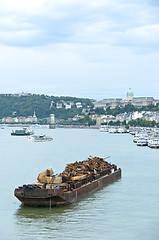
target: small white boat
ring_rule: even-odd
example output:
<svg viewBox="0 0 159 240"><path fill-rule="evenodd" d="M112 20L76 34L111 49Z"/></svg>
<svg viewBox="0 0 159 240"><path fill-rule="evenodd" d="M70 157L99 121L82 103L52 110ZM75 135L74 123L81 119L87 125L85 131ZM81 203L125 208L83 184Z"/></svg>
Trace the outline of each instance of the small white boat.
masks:
<svg viewBox="0 0 159 240"><path fill-rule="evenodd" d="M117 133L126 133L126 129L121 127L120 126L117 130Z"/></svg>
<svg viewBox="0 0 159 240"><path fill-rule="evenodd" d="M129 131L129 132L131 135L135 135L137 133L134 131Z"/></svg>
<svg viewBox="0 0 159 240"><path fill-rule="evenodd" d="M117 129L115 128L110 128L108 132L111 133L117 133Z"/></svg>
<svg viewBox="0 0 159 240"><path fill-rule="evenodd" d="M143 138L140 138L138 139L136 144L138 145L136 146L147 146L147 140Z"/></svg>
<svg viewBox="0 0 159 240"><path fill-rule="evenodd" d="M34 135L29 137L28 138L28 139L35 142L40 142L51 141L54 139L51 137L43 135L39 135L39 136Z"/></svg>
<svg viewBox="0 0 159 240"><path fill-rule="evenodd" d="M133 142L136 143L140 140L145 140L147 142L149 138L149 136L144 132L136 132L136 134L134 136Z"/></svg>
<svg viewBox="0 0 159 240"><path fill-rule="evenodd" d="M99 128L100 132L108 132L108 128L106 126L102 126Z"/></svg>
<svg viewBox="0 0 159 240"><path fill-rule="evenodd" d="M155 139L149 140L148 143L148 147L153 148L159 148L159 139L157 138Z"/></svg>
<svg viewBox="0 0 159 240"><path fill-rule="evenodd" d="M136 143L137 143L137 141L141 138L137 137L134 136L133 142Z"/></svg>

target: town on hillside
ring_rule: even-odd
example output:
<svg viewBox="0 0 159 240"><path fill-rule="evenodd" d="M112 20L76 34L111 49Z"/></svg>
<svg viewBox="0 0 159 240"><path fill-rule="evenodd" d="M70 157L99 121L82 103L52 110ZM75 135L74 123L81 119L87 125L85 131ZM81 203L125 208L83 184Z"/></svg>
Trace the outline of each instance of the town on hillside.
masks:
<svg viewBox="0 0 159 240"><path fill-rule="evenodd" d="M10 123L29 123L33 124L42 123L50 123L50 115L55 115L55 124L63 124L77 124L94 125L99 126L103 124L116 125L120 125L133 124L135 120L139 122L137 123L153 122L153 125L159 124L159 99L155 99L152 97L135 97L131 88L130 87L126 94L126 99L118 98L109 98L98 101L91 99L82 99L67 97L53 97L45 95L25 94L26 93L16 94L6 94L0 97L4 100L6 96L7 100L10 99L14 99L15 105L12 109L13 110L10 116L3 116L1 119L1 123L5 124ZM17 108L19 106L17 102L20 97L23 101L22 110ZM9 112L4 112L1 106L1 115L5 115ZM30 114L32 110L33 114L31 116ZM7 105L11 105L9 101ZM29 107L28 102L31 102Z"/></svg>

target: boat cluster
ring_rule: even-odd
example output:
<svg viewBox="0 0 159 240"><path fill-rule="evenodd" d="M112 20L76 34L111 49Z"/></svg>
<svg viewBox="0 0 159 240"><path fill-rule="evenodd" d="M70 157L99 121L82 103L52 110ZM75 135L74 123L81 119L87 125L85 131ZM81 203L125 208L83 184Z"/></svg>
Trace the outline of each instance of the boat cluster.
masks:
<svg viewBox="0 0 159 240"><path fill-rule="evenodd" d="M25 128L22 129L12 130L11 135L16 136L28 136L29 134L28 140L34 141L35 142L39 142L52 141L53 139L52 137L44 135L45 134L38 135L34 135L33 136L34 132L35 131Z"/></svg>
<svg viewBox="0 0 159 240"><path fill-rule="evenodd" d="M157 128L132 127L130 129L126 129L126 128L121 126L116 127L112 127L103 125L99 128L100 132L106 132L115 134L118 133L128 133L134 136L133 142L136 143L137 146L147 146L151 148L159 148L159 129Z"/></svg>
<svg viewBox="0 0 159 240"><path fill-rule="evenodd" d="M138 130L133 130L129 132L131 135L135 135L134 136L133 142L136 143L137 146L147 146L151 148L159 148L159 139L158 134L159 134L158 130L154 129L136 129Z"/></svg>
<svg viewBox="0 0 159 240"><path fill-rule="evenodd" d="M102 132L115 133L127 133L128 132L126 128L124 127L109 127L102 125L104 126L101 126L99 130Z"/></svg>

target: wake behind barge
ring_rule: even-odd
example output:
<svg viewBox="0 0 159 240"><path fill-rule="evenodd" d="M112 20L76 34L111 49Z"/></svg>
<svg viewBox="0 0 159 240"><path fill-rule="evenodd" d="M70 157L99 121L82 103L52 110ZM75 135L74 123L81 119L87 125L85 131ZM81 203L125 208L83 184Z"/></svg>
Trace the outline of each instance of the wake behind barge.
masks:
<svg viewBox="0 0 159 240"><path fill-rule="evenodd" d="M57 176L57 175L50 176L50 170L47 170L41 173L43 175L42 180L38 175L38 178L41 182L25 185L23 187L19 187L15 189L14 194L21 202L22 204L30 206L42 206L51 207L55 206L66 205L77 201L85 197L95 191L107 185L116 181L121 178L121 169L116 167L113 163L113 166L105 161L107 166L106 168L99 171L95 168L93 170L94 174L83 175L73 176L70 181L70 177L66 176L66 170L61 174ZM91 170L90 166L86 166L87 170ZM97 160L102 158L91 158ZM78 172L79 170L79 164L78 166ZM72 174L74 170L70 173ZM82 163L83 164L84 160ZM67 164L70 165L72 164ZM45 178L46 175L46 180Z"/></svg>

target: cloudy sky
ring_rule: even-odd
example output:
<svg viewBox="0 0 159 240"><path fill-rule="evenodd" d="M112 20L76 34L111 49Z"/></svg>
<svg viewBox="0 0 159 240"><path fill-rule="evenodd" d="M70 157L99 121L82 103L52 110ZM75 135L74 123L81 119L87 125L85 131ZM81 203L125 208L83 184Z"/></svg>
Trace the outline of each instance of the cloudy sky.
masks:
<svg viewBox="0 0 159 240"><path fill-rule="evenodd" d="M125 98L127 90L131 87L135 96L152 96L159 99L159 0L63 0L0 0L0 77L1 89L0 93L15 93L24 92L49 94L59 96L68 96L87 97L95 99L100 99L114 97L120 97Z"/></svg>

